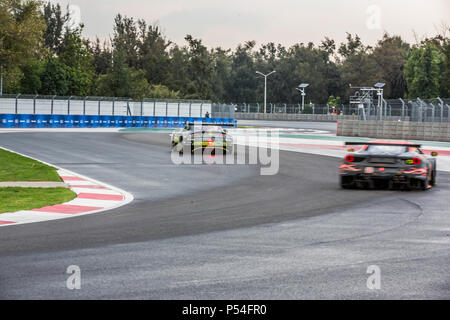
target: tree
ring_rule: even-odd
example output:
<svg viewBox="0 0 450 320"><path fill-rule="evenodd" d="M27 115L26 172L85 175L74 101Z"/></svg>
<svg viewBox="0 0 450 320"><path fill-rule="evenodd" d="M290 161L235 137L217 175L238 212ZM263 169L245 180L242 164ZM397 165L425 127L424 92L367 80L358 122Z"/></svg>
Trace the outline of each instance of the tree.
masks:
<svg viewBox="0 0 450 320"><path fill-rule="evenodd" d="M148 98L159 99L179 99L179 92L176 92L163 85L151 85L150 89L147 95Z"/></svg>
<svg viewBox="0 0 450 320"><path fill-rule="evenodd" d="M398 36L389 36L386 32L382 39L378 41L377 45L374 49L372 54L378 68L377 74L381 75L377 82L386 83L384 94L386 98L398 98L405 97L407 92L407 85L404 71L404 67L411 47Z"/></svg>
<svg viewBox="0 0 450 320"><path fill-rule="evenodd" d="M0 65L3 69L3 75L5 82L6 92L18 92L20 89L20 82L23 77L22 67L28 64L32 64L31 60L39 58L42 53L40 45L45 27L40 11L40 2L33 0L24 1L16 0L0 0Z"/></svg>
<svg viewBox="0 0 450 320"><path fill-rule="evenodd" d="M226 88L229 87L230 79L231 76L232 60L230 53L231 50L225 50L219 47L211 51L211 56L213 63L212 86L212 100L219 102L227 102L227 93Z"/></svg>
<svg viewBox="0 0 450 320"><path fill-rule="evenodd" d="M69 89L70 85L69 80L69 75L70 71L68 67L58 59L54 57L49 56L44 62L43 66L43 70L40 77L41 84L41 89L40 93L44 95L58 95L62 96L70 94Z"/></svg>
<svg viewBox="0 0 450 320"><path fill-rule="evenodd" d="M168 74L166 82L167 86L172 90L180 92L180 94L183 98L188 93L186 88L188 80L188 76L187 63L188 58L187 49L176 45L170 50L170 62L168 68Z"/></svg>
<svg viewBox="0 0 450 320"><path fill-rule="evenodd" d="M188 58L187 65L187 77L188 75L186 90L186 98L191 99L210 99L212 96L212 85L213 65L207 49L199 39L194 39L192 36L188 35L184 38L188 43L187 54Z"/></svg>
<svg viewBox="0 0 450 320"><path fill-rule="evenodd" d="M73 30L67 28L60 48L59 60L67 66L68 88L70 95L77 95L82 96L87 95L90 93L94 76L94 71L92 67L93 57L90 51L88 42L83 39L81 35L83 27L83 25Z"/></svg>
<svg viewBox="0 0 450 320"><path fill-rule="evenodd" d="M37 94L41 93L42 83L41 79L41 75L43 71L43 64L39 61L35 59L32 59L22 67L23 76L20 82L20 92L28 94Z"/></svg>
<svg viewBox="0 0 450 320"><path fill-rule="evenodd" d="M115 46L113 63L107 73L98 77L96 84L95 94L102 96L123 97L127 97L135 99L141 99L147 96L150 90L149 85L145 77L144 71L131 68L127 65L126 50L120 46L116 48Z"/></svg>
<svg viewBox="0 0 450 320"><path fill-rule="evenodd" d="M409 98L415 98L419 97L424 98L434 98L438 96L440 92L440 86L441 72L440 67L444 60L443 56L433 44L428 43L423 46L413 48L406 63L405 68L406 79L408 84Z"/></svg>
<svg viewBox="0 0 450 320"><path fill-rule="evenodd" d="M339 67L341 76L342 82L348 89L346 90L345 95L349 96L353 94L352 89L348 88L349 85L366 86L372 87L375 83L379 82L382 76L377 64L372 54L373 50L372 48L363 44L357 34L353 39L352 35L347 33L347 44L341 44L338 51L343 60Z"/></svg>
<svg viewBox="0 0 450 320"><path fill-rule="evenodd" d="M254 60L252 53L252 50L256 43L253 41L249 41L243 45L239 45L232 57L231 71L230 76L230 81L226 90L228 94L228 101L236 103L242 103L246 102L248 103L256 101L256 97L257 81L255 72L256 72Z"/></svg>
<svg viewBox="0 0 450 320"><path fill-rule="evenodd" d="M167 49L170 46L171 42L166 40L162 34L158 26L148 25L142 20L138 20L138 40L137 44L138 50L138 68L144 70L147 81L151 84L156 84L165 83L168 78L168 67L170 59Z"/></svg>
<svg viewBox="0 0 450 320"><path fill-rule="evenodd" d="M61 8L60 4L54 4L47 2L43 8L43 18L45 22L46 27L45 31L43 35L43 42L45 47L52 53L57 54L60 52L60 48L64 35L66 25L70 18L70 13L63 14Z"/></svg>

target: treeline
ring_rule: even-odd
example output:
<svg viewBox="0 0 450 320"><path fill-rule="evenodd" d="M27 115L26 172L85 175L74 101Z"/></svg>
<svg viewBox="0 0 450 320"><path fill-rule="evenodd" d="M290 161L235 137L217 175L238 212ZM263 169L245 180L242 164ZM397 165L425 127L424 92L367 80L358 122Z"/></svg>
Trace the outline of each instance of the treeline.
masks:
<svg viewBox="0 0 450 320"><path fill-rule="evenodd" d="M13 93L72 96L111 96L141 98L166 98L205 99L217 102L251 103L262 100L264 87L263 77L257 75L256 71L266 73L276 70L270 77L268 100L272 102L297 103L300 99L300 93L294 89L302 82L310 83L307 98L315 103L344 102L352 93L348 85L371 86L378 81L386 83L385 94L387 98L417 98L450 97L450 42L445 33L423 40L416 44L408 44L398 36L385 34L374 47L364 45L358 35L347 34L347 42L339 44L326 37L320 44L298 43L288 48L271 42L257 47L253 40L240 45L234 50L219 48L208 49L200 40L187 34L184 45L174 44L164 36L158 26L148 24L144 21L118 15L115 19L112 38L106 42L88 40L83 37L83 25L70 26L70 14L65 14L59 5L32 0L0 0L0 63L4 80L4 93Z"/></svg>

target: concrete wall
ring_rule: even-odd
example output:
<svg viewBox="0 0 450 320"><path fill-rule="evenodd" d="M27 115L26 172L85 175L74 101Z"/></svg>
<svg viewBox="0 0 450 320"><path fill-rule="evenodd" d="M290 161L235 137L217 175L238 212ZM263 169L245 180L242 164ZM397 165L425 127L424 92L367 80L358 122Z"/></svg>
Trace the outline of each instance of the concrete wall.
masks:
<svg viewBox="0 0 450 320"><path fill-rule="evenodd" d="M416 140L441 141L450 142L450 123L440 123L436 122L432 123L414 122L403 121L405 122L393 121L372 121L350 120L338 120L337 133L338 136L361 137L388 139Z"/></svg>

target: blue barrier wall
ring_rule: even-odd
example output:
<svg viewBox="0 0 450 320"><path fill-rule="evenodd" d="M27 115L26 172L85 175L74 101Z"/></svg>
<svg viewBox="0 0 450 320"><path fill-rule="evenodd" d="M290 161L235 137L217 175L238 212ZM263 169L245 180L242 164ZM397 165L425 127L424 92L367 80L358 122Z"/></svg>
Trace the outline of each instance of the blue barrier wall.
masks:
<svg viewBox="0 0 450 320"><path fill-rule="evenodd" d="M41 115L19 114L0 114L0 128L140 128L174 128L183 127L188 122L200 122L222 125L236 125L235 119L209 118L183 117L162 117L140 116L94 116L72 115Z"/></svg>

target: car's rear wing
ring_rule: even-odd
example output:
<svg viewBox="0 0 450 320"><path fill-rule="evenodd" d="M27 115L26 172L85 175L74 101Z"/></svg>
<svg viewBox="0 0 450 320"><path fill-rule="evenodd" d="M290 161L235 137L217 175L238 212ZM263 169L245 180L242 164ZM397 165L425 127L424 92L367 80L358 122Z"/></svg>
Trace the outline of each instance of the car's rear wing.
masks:
<svg viewBox="0 0 450 320"><path fill-rule="evenodd" d="M347 146L358 145L367 145L390 146L399 146L415 148L420 148L423 146L419 144L398 143L392 142L394 143L382 142L345 142L346 147Z"/></svg>

